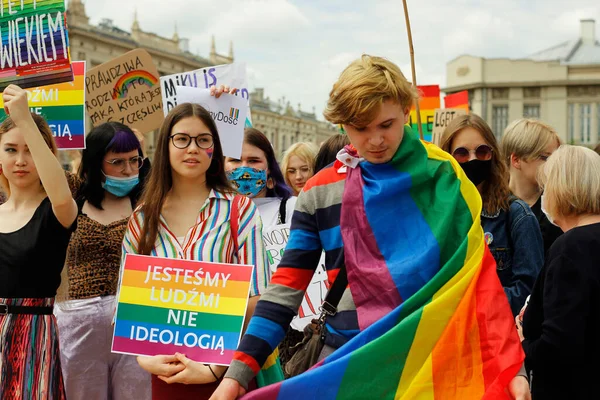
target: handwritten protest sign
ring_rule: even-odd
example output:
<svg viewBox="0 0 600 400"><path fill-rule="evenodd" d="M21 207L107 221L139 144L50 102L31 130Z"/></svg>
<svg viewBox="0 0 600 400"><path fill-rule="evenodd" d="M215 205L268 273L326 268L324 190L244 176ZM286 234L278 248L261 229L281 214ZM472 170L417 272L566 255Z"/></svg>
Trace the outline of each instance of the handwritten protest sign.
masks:
<svg viewBox="0 0 600 400"><path fill-rule="evenodd" d="M160 82L162 89L162 95L163 111L165 115L178 104L184 102L179 98L178 87L190 87L207 89L213 86L227 85L231 88L237 88L239 92L235 95L245 99L247 103L247 110L245 122L245 126L251 126L251 121L249 103L249 95L245 63L233 63L200 69L193 71L170 75L160 77Z"/></svg>
<svg viewBox="0 0 600 400"><path fill-rule="evenodd" d="M458 116L463 115L467 113L464 109L456 108L458 109L436 109L435 111L433 128L432 143L440 146L443 133L446 128L451 121Z"/></svg>
<svg viewBox="0 0 600 400"><path fill-rule="evenodd" d="M229 365L239 342L246 309L253 266L244 265L212 263L134 255L128 254L125 259L124 270L120 289L112 347L112 352L136 355L150 355L184 353L189 358L198 362L223 365Z"/></svg>
<svg viewBox="0 0 600 400"><path fill-rule="evenodd" d="M426 85L417 87L420 96L419 100L421 123L424 140L428 141L432 141L433 123L435 109L440 107L440 89L439 85ZM416 107L413 105L410 112L410 118L409 122L415 134L418 134L418 129L416 111Z"/></svg>
<svg viewBox="0 0 600 400"><path fill-rule="evenodd" d="M65 19L65 5L64 0L2 0L0 4L0 34L2 41L0 45L0 91L10 84L16 84L23 88L27 88L72 81L73 77L68 46L68 38L67 25Z"/></svg>
<svg viewBox="0 0 600 400"><path fill-rule="evenodd" d="M120 122L143 133L149 132L160 127L164 117L161 111L161 98L158 72L148 52L141 49L136 49L88 71L85 78L86 92L86 110L94 127L109 121Z"/></svg>
<svg viewBox="0 0 600 400"><path fill-rule="evenodd" d="M84 93L85 61L74 61L72 65L74 80L70 82L26 89L31 112L41 115L46 119L52 131L58 149L85 149L85 126ZM0 120L4 120L6 115L3 106L3 100L0 96Z"/></svg>
<svg viewBox="0 0 600 400"><path fill-rule="evenodd" d="M301 305L298 311L298 315L292 320L291 326L298 331L302 331L307 324L320 315L320 307L323 302L328 290L328 280L325 265L325 253L323 252L316 271L308 287ZM287 244L290 232L290 227L284 224L263 228L263 240L267 254L267 259L272 273L275 273L280 262Z"/></svg>
<svg viewBox="0 0 600 400"><path fill-rule="evenodd" d="M240 159L241 157L244 134L244 122L246 119L247 107L247 103L245 99L234 95L224 94L218 99L210 95L209 89L201 89L190 87L176 87L178 94L179 101L182 103L194 103L199 104L209 111L217 127L224 156Z"/></svg>

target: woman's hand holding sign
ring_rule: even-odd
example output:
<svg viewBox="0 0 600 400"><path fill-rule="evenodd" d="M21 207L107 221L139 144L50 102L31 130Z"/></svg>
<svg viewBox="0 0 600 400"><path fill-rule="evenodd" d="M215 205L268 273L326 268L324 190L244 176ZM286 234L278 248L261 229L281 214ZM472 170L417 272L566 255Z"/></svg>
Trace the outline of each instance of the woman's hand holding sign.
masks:
<svg viewBox="0 0 600 400"><path fill-rule="evenodd" d="M175 383L190 384L205 384L215 382L216 378L209 366L188 359L184 354L176 353L174 357L176 358L180 365L184 365L184 369L173 375L169 376L165 376L161 374L157 374L159 379L169 384ZM216 371L216 368L222 368L214 366L214 370L217 376L223 372Z"/></svg>
<svg viewBox="0 0 600 400"><path fill-rule="evenodd" d="M222 85L218 88L215 86L211 86L210 89L210 94L216 98L218 98L224 93L228 93L232 95L234 95L238 92L238 88L230 88L230 87L226 85Z"/></svg>
<svg viewBox="0 0 600 400"><path fill-rule="evenodd" d="M141 368L154 375L158 375L164 377L170 377L182 371L186 368L184 364L181 363L175 355L170 356L164 355L160 355L151 357L145 356L138 356L137 361Z"/></svg>

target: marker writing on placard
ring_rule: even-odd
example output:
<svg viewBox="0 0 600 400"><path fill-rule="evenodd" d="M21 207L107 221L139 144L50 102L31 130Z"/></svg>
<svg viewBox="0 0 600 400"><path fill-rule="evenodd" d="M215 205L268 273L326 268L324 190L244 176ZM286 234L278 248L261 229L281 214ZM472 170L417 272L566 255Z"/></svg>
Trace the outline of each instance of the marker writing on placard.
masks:
<svg viewBox="0 0 600 400"><path fill-rule="evenodd" d="M0 47L0 68L26 66L32 64L55 61L61 58L68 59L68 54L64 20L64 14L60 11L55 13L39 14L21 17L0 24L0 36L2 40ZM8 1L8 15L14 15L19 13L11 9L13 1ZM0 16L4 17L4 2L2 2ZM60 43L56 43L56 33L59 33ZM51 52L47 47L48 37L50 42ZM24 8L24 2L21 2L21 12ZM34 9L38 4L34 1Z"/></svg>

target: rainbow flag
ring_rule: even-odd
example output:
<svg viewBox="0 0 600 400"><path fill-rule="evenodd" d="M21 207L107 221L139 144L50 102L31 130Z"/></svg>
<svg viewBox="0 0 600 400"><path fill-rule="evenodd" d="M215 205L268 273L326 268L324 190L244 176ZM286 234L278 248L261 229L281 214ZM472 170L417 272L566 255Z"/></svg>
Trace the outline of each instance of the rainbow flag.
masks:
<svg viewBox="0 0 600 400"><path fill-rule="evenodd" d="M469 112L469 100L468 91L462 91L452 94L448 95L444 97L445 108L456 108L463 109Z"/></svg>
<svg viewBox="0 0 600 400"><path fill-rule="evenodd" d="M480 223L481 199L476 189L453 158L432 144L421 142L407 126L402 144L391 162L377 165L363 162L355 169L348 168L342 208L341 225L349 283L357 309L361 333L303 375L249 393L244 399L441 399L445 400L484 399L509 399L504 390L520 368L524 358L509 305L497 276L495 262L486 245Z"/></svg>
<svg viewBox="0 0 600 400"><path fill-rule="evenodd" d="M28 93L28 103L31 111L40 115L48 122L58 148L62 150L82 149L86 148L85 139L85 81L86 65L85 61L74 61L72 65L74 80L70 82L26 89ZM3 101L0 96L0 121L6 117L3 106Z"/></svg>
<svg viewBox="0 0 600 400"><path fill-rule="evenodd" d="M419 96L419 102L421 121L422 131L424 136L424 140L431 141L432 137L435 109L440 108L440 89L439 85L427 85L423 86L418 86ZM410 117L409 124L417 136L418 138L418 129L416 109L415 105L413 105L410 112Z"/></svg>

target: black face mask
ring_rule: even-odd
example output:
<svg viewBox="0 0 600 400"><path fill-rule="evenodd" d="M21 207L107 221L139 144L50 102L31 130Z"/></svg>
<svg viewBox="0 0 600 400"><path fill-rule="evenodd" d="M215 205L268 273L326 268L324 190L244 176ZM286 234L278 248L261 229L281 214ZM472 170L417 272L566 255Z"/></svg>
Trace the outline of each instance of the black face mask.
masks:
<svg viewBox="0 0 600 400"><path fill-rule="evenodd" d="M476 186L485 181L489 178L491 171L492 160L483 161L476 159L460 164L470 181Z"/></svg>

